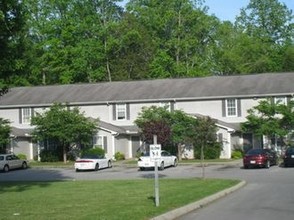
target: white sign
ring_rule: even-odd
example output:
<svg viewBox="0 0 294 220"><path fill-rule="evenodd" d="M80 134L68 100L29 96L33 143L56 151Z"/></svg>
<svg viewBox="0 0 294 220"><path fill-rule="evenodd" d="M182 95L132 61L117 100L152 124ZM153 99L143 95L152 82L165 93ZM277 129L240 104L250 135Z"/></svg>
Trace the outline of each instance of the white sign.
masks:
<svg viewBox="0 0 294 220"><path fill-rule="evenodd" d="M150 156L151 160L156 160L160 158L161 156L161 145L159 144L155 145L150 145Z"/></svg>

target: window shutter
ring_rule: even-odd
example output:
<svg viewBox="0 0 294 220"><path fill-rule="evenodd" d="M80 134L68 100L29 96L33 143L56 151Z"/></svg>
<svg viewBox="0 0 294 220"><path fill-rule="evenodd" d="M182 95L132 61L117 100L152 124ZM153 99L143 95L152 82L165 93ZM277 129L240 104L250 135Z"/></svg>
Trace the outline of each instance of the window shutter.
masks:
<svg viewBox="0 0 294 220"><path fill-rule="evenodd" d="M170 101L170 109L172 113L174 110L174 105L176 104L172 101L171 103Z"/></svg>
<svg viewBox="0 0 294 220"><path fill-rule="evenodd" d="M35 113L34 108L31 108L31 118L34 117Z"/></svg>
<svg viewBox="0 0 294 220"><path fill-rule="evenodd" d="M20 107L19 112L19 124L22 124L22 109Z"/></svg>
<svg viewBox="0 0 294 220"><path fill-rule="evenodd" d="M291 101L292 99L293 101L292 97L289 97L288 95L287 99L287 103L286 103L288 106Z"/></svg>
<svg viewBox="0 0 294 220"><path fill-rule="evenodd" d="M126 105L126 116L127 120L130 120L130 105L128 102Z"/></svg>
<svg viewBox="0 0 294 220"><path fill-rule="evenodd" d="M107 148L108 150L107 143L107 136L104 136L103 139L103 144L104 146L103 147L106 154L107 152Z"/></svg>
<svg viewBox="0 0 294 220"><path fill-rule="evenodd" d="M238 117L241 117L241 100L239 99L237 99L237 113Z"/></svg>
<svg viewBox="0 0 294 220"><path fill-rule="evenodd" d="M113 119L115 122L116 118L116 104L113 104Z"/></svg>
<svg viewBox="0 0 294 220"><path fill-rule="evenodd" d="M224 100L222 100L222 116L225 117L226 117L226 101Z"/></svg>

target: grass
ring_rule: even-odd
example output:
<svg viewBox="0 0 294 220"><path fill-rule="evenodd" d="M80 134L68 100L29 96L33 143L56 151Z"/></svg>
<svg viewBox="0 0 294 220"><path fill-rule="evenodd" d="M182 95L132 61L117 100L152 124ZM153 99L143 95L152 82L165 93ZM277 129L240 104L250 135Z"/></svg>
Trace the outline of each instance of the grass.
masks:
<svg viewBox="0 0 294 220"><path fill-rule="evenodd" d="M159 183L160 205L156 207L154 201L154 180L148 179L146 180L121 180L87 181L44 182L0 182L0 189L1 202L0 211L0 219L10 220L11 219L34 220L52 219L65 220L69 219L73 220L77 219L94 220L119 220L123 219L134 220L145 220L190 203L201 199L238 183L238 180L200 179L160 179Z"/></svg>

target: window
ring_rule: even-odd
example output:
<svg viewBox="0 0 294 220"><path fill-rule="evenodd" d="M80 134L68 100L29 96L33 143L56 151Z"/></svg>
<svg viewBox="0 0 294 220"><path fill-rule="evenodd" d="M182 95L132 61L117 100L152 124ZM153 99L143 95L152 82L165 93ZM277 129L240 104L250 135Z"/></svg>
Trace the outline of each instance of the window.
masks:
<svg viewBox="0 0 294 220"><path fill-rule="evenodd" d="M117 104L116 107L116 112L117 120L125 120L126 118L126 104Z"/></svg>
<svg viewBox="0 0 294 220"><path fill-rule="evenodd" d="M235 99L227 99L226 102L226 108L227 116L237 116L237 100Z"/></svg>
<svg viewBox="0 0 294 220"><path fill-rule="evenodd" d="M32 112L31 108L22 108L21 111L21 123L24 124L30 124L31 120Z"/></svg>
<svg viewBox="0 0 294 220"><path fill-rule="evenodd" d="M93 143L94 147L98 147L104 149L105 153L107 153L107 138L108 137L104 136L98 135L100 136L94 136L93 141Z"/></svg>
<svg viewBox="0 0 294 220"><path fill-rule="evenodd" d="M285 97L275 97L274 99L274 103L277 104L282 105L286 105L287 103L287 98Z"/></svg>
<svg viewBox="0 0 294 220"><path fill-rule="evenodd" d="M113 104L113 120L130 120L130 104L126 103L122 103L124 104Z"/></svg>

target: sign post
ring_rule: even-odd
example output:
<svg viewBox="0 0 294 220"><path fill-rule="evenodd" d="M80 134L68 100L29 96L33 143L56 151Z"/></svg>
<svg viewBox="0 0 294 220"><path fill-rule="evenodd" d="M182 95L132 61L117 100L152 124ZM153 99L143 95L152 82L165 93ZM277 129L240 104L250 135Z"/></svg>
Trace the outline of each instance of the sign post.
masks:
<svg viewBox="0 0 294 220"><path fill-rule="evenodd" d="M161 156L161 145L159 144L157 144L157 137L155 134L153 137L153 145L150 145L150 157L151 161L154 161L155 168L154 166L155 172L155 202L157 208L159 205L159 188L158 171L158 160Z"/></svg>

